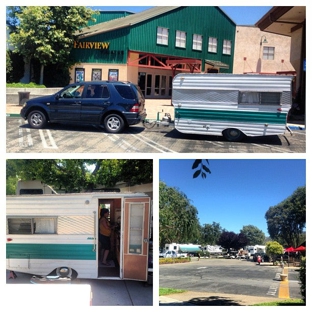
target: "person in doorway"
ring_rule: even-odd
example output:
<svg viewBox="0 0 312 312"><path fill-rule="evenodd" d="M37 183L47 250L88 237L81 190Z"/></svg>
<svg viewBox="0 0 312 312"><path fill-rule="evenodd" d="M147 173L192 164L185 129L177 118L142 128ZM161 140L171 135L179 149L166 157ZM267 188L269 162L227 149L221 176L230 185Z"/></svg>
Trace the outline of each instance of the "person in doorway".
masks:
<svg viewBox="0 0 312 312"><path fill-rule="evenodd" d="M101 253L101 261L103 265L109 265L108 261L107 263L107 258L109 254L111 246L110 238L112 229L113 227L110 223L108 219L109 214L109 210L105 208L102 208L100 214L100 233Z"/></svg>

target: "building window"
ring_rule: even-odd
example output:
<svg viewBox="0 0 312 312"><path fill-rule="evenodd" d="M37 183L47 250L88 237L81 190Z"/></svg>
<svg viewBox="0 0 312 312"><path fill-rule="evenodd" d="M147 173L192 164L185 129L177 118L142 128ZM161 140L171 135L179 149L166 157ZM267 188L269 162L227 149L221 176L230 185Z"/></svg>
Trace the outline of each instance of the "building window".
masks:
<svg viewBox="0 0 312 312"><path fill-rule="evenodd" d="M158 27L157 28L157 44L166 45L168 45L168 28Z"/></svg>
<svg viewBox="0 0 312 312"><path fill-rule="evenodd" d="M223 54L230 55L231 55L231 41L229 40L223 40Z"/></svg>
<svg viewBox="0 0 312 312"><path fill-rule="evenodd" d="M193 50L196 50L201 51L202 49L202 35L194 34L193 37Z"/></svg>
<svg viewBox="0 0 312 312"><path fill-rule="evenodd" d="M186 46L186 32L180 31L176 31L176 47L183 48L187 47Z"/></svg>
<svg viewBox="0 0 312 312"><path fill-rule="evenodd" d="M273 47L263 47L263 59L268 60L274 60L274 56L275 48Z"/></svg>
<svg viewBox="0 0 312 312"><path fill-rule="evenodd" d="M208 48L208 52L218 53L217 52L217 38L211 37L209 37Z"/></svg>

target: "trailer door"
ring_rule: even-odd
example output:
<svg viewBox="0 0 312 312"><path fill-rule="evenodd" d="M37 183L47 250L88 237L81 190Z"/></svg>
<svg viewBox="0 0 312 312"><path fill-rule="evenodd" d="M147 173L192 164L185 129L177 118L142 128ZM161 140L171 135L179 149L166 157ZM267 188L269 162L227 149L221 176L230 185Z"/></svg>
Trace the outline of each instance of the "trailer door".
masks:
<svg viewBox="0 0 312 312"><path fill-rule="evenodd" d="M149 239L150 206L150 199L142 197L143 198L126 198L124 202L125 206L124 231L123 260L123 278L127 279L143 281L147 281L148 263Z"/></svg>

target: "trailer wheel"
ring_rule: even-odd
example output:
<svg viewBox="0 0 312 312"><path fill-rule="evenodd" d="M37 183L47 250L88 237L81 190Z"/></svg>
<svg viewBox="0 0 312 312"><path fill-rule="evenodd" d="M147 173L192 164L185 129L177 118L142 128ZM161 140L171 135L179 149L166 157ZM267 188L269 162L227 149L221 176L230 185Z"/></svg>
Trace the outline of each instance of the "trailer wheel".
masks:
<svg viewBox="0 0 312 312"><path fill-rule="evenodd" d="M225 129L222 133L225 138L229 141L234 142L241 141L245 136L240 130L233 128L228 128L230 129Z"/></svg>
<svg viewBox="0 0 312 312"><path fill-rule="evenodd" d="M56 274L60 277L64 278L65 277L71 277L72 275L72 270L70 268L66 267L60 267L56 269Z"/></svg>

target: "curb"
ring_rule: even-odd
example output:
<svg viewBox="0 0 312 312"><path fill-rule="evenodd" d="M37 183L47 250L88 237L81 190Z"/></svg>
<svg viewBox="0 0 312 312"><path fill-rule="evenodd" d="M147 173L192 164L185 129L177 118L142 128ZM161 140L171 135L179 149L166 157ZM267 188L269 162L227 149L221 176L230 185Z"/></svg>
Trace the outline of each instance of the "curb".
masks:
<svg viewBox="0 0 312 312"><path fill-rule="evenodd" d="M20 114L15 113L11 114L13 113L6 113L6 117L21 117Z"/></svg>

